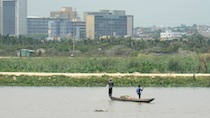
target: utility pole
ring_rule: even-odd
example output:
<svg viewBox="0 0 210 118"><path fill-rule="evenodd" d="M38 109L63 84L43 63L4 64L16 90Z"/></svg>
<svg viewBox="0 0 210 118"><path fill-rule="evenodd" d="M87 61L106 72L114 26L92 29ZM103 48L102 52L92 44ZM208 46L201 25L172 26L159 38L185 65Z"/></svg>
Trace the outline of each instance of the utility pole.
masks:
<svg viewBox="0 0 210 118"><path fill-rule="evenodd" d="M73 50L71 56L74 57L75 47L75 31L74 31L76 27L75 28L76 24L76 21L75 16L76 18L75 14L76 16L76 9L74 9L73 14L73 18L72 22L73 26L73 34L72 32L73 40Z"/></svg>

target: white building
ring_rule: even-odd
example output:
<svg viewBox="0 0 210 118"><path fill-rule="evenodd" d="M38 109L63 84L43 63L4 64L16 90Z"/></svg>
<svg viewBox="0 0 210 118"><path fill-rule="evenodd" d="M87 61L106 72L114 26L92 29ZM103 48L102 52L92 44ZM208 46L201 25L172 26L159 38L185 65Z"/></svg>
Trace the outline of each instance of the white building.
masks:
<svg viewBox="0 0 210 118"><path fill-rule="evenodd" d="M165 31L167 32L162 32L160 35L161 40L162 39L166 39L173 40L173 39L182 37L182 36L187 34L183 32L177 32Z"/></svg>
<svg viewBox="0 0 210 118"><path fill-rule="evenodd" d="M23 35L27 34L27 0L0 0L0 34L7 35L7 34L12 35L18 36L19 35Z"/></svg>

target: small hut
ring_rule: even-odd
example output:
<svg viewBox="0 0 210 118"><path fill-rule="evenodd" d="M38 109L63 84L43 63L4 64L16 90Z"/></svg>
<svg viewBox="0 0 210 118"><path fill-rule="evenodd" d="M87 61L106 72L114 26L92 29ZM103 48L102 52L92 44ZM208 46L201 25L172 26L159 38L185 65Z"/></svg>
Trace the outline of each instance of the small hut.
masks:
<svg viewBox="0 0 210 118"><path fill-rule="evenodd" d="M29 57L33 56L35 51L34 50L24 49L19 49L21 50L17 51L17 56L20 57Z"/></svg>

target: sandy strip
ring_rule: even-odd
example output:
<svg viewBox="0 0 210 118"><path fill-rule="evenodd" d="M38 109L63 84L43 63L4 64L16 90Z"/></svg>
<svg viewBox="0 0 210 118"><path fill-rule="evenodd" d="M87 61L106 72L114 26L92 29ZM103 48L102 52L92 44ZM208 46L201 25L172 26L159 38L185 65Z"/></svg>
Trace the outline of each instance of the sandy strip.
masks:
<svg viewBox="0 0 210 118"><path fill-rule="evenodd" d="M164 74L153 74L137 73L48 73L32 72L0 72L0 75L10 75L19 76L23 75L28 76L60 76L77 77L89 77L93 76L100 77L105 76L116 77L133 76L141 76L154 77L158 76L163 77L179 77L177 76L186 77L190 77L194 76L199 77L207 77L209 76L210 78L210 74L181 74L168 73Z"/></svg>

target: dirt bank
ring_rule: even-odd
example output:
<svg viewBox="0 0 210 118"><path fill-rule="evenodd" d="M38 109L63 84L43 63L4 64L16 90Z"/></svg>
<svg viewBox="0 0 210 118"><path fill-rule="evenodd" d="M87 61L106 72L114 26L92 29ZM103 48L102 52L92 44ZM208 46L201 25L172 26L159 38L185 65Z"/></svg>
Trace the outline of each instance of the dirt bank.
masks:
<svg viewBox="0 0 210 118"><path fill-rule="evenodd" d="M163 77L180 77L178 76L183 77L190 77L194 76L199 77L207 77L209 76L210 78L210 74L199 74L201 73L195 74L180 74L170 73L158 74L160 73L156 74L152 74L138 73L48 73L32 72L0 72L0 75L10 75L19 76L23 75L30 76L60 76L77 77L88 77L93 76L100 77L105 76L116 77L133 76L139 76L156 77L158 76Z"/></svg>

